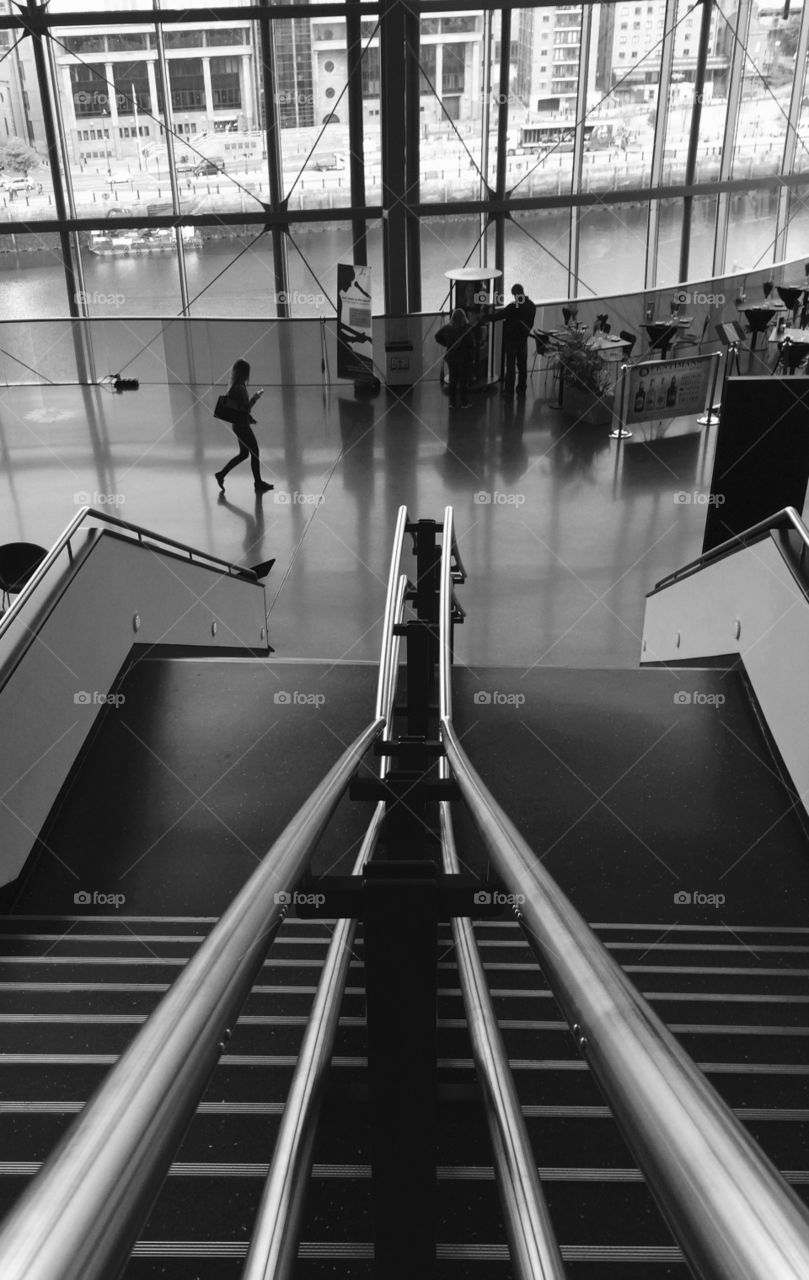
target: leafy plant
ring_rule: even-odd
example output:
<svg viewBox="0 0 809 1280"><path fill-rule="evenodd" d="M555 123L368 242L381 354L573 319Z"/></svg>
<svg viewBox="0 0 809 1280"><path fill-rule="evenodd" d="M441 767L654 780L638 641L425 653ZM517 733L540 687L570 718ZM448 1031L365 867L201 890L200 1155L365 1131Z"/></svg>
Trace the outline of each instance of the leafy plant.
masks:
<svg viewBox="0 0 809 1280"><path fill-rule="evenodd" d="M9 172L22 174L27 176L30 169L37 167L40 163L40 155L19 136L11 136L0 144L0 166L5 167Z"/></svg>
<svg viewBox="0 0 809 1280"><path fill-rule="evenodd" d="M558 356L565 384L587 392L597 397L602 397L609 387L611 380L608 365L598 349L592 345L591 335L587 329L582 328L569 331L559 339Z"/></svg>

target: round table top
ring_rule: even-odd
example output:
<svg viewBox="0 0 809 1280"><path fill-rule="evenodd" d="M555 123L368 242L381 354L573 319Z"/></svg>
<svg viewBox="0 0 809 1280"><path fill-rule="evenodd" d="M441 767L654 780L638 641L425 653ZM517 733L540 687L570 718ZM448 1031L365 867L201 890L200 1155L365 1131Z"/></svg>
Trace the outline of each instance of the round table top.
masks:
<svg viewBox="0 0 809 1280"><path fill-rule="evenodd" d="M449 270L444 273L447 279L465 282L473 282L487 280L495 280L501 278L504 273L499 269L484 267L463 267Z"/></svg>

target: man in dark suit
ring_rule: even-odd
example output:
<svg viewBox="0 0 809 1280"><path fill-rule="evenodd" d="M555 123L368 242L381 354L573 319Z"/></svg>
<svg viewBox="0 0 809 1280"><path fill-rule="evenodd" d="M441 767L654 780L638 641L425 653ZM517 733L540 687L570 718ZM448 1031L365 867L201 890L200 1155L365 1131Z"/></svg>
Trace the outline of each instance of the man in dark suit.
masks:
<svg viewBox="0 0 809 1280"><path fill-rule="evenodd" d="M505 376L502 394L513 395L515 390L515 372L517 396L525 396L527 385L527 366L528 340L533 328L537 305L526 295L522 284L515 284L511 291L514 301L491 316L493 322L503 321L503 349L505 361Z"/></svg>

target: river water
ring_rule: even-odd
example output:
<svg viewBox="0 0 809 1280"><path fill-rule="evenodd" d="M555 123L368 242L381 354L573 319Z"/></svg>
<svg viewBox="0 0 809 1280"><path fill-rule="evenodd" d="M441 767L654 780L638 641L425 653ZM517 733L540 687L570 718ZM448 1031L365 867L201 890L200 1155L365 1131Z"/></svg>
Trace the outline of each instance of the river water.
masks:
<svg viewBox="0 0 809 1280"><path fill-rule="evenodd" d="M209 241L200 249L185 250L188 282L192 316L269 317L275 316L272 249L269 237ZM579 297L609 295L642 290L648 210L645 205L597 206L582 212ZM82 260L91 316L175 316L181 308L175 253L103 258L84 250ZM520 280L535 299L566 297L569 220L566 211L554 210L523 215L506 225L506 282ZM324 224L323 228L297 227L287 245L292 316L334 315L336 262L352 260L350 227ZM65 281L58 250L0 252L0 318L9 321L68 315ZM476 246L480 233L479 219L469 216L450 219L424 218L422 224L423 311L439 310L446 300L446 269L479 262ZM775 205L772 193L757 192L735 198L726 270L751 270L772 260ZM715 203L710 197L695 200L689 278L698 281L711 275ZM680 201L662 201L658 256L660 285L676 284L682 209ZM374 311L382 312L382 234L378 224L368 232L368 257L376 287ZM809 249L809 210L800 207L790 225L787 258L803 256Z"/></svg>

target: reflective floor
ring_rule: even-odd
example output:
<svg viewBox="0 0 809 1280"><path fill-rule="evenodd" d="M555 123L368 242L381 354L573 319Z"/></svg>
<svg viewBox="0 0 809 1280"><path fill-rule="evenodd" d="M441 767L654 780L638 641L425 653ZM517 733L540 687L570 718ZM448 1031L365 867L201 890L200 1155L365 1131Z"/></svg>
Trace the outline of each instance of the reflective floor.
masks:
<svg viewBox="0 0 809 1280"><path fill-rule="evenodd" d="M96 387L0 388L0 447L2 451L0 541L24 540L50 545L84 502L241 564L277 558L267 583L271 640L279 656L363 660L377 658L390 542L399 504L406 503L412 516L440 518L445 504L452 504L469 581L459 594L468 616L457 634L457 657L472 664L636 667L645 594L659 578L700 553L715 432L688 419L636 429L630 442L609 440L608 428L577 425L529 391L526 401L507 402L497 394L478 395L470 409L452 412L438 384L426 384L402 399L384 390L374 399L359 400L350 385L324 392L311 388L268 388L257 411L263 470L276 489L258 500L246 463L230 474L223 498L212 476L235 451L230 429L212 418L209 388L147 386L119 396Z"/></svg>

